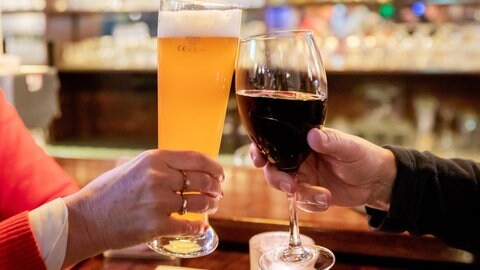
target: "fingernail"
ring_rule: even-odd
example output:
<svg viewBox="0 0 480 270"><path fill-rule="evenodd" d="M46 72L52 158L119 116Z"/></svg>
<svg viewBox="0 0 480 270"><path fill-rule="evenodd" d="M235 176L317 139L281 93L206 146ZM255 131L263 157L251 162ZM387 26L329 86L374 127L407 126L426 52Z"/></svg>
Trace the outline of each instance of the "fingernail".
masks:
<svg viewBox="0 0 480 270"><path fill-rule="evenodd" d="M287 182L281 182L279 186L281 190L287 193L290 193L291 191L291 184Z"/></svg>
<svg viewBox="0 0 480 270"><path fill-rule="evenodd" d="M217 195L216 198L218 200L219 200L223 199L224 195L223 191L222 190L221 194Z"/></svg>
<svg viewBox="0 0 480 270"><path fill-rule="evenodd" d="M209 228L209 226L207 225L203 226L202 226L199 232L199 234L202 234L206 232Z"/></svg>
<svg viewBox="0 0 480 270"><path fill-rule="evenodd" d="M320 204L327 204L327 198L325 194L318 194L313 197L315 198L313 198L315 203Z"/></svg>
<svg viewBox="0 0 480 270"><path fill-rule="evenodd" d="M206 212L209 214L214 214L218 211L218 207L216 207L211 209L210 209Z"/></svg>
<svg viewBox="0 0 480 270"><path fill-rule="evenodd" d="M206 193L204 194L212 198L213 198L218 201L219 200L220 200L224 197L223 194L222 192L222 194L214 193Z"/></svg>

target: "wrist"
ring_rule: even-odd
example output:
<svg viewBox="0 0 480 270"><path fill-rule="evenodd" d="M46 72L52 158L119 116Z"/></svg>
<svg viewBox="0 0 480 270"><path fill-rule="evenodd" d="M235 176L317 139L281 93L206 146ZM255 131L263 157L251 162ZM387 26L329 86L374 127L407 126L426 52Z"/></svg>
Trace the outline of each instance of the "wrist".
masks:
<svg viewBox="0 0 480 270"><path fill-rule="evenodd" d="M64 198L65 204L68 210L68 219L69 225L67 247L63 266L67 267L89 257L96 255L103 250L98 241L96 241L94 224L90 224L91 218L88 218L91 214L90 208L87 201L81 192L77 192L77 193Z"/></svg>
<svg viewBox="0 0 480 270"><path fill-rule="evenodd" d="M390 207L390 203L393 186L396 178L397 171L395 159L394 155L390 150L381 148L383 149L382 161L378 168L380 168L381 172L376 183L372 188L372 192L366 204L368 206L372 208L384 211L388 211Z"/></svg>

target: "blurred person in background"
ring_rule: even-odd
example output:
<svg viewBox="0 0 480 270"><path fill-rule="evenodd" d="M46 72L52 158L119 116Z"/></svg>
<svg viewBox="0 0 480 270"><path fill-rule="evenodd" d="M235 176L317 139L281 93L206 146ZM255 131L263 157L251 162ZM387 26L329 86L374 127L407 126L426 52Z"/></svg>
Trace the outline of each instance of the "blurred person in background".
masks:
<svg viewBox="0 0 480 270"><path fill-rule="evenodd" d="M203 155L193 152L181 152L154 150L147 151L97 178L80 190L75 181L66 174L56 162L37 145L13 107L7 103L2 91L0 91L0 269L61 269L109 249L116 249L150 241L160 235L191 235L200 233L206 229L208 225L198 221L179 220L170 216L171 213L192 212L214 212L218 207L218 201L221 197L221 182L225 176L221 165ZM198 195L184 195L183 191L196 191Z"/></svg>
<svg viewBox="0 0 480 270"><path fill-rule="evenodd" d="M307 140L313 152L301 166L297 176L280 171L261 154L253 143L249 149L255 166L264 168L266 179L271 186L288 193L297 192L298 207L310 212L324 211L331 205L350 207L365 205L370 226L378 230L398 233L406 231L415 236L431 234L452 246L473 252L480 252L480 164L470 160L456 159L444 159L427 152L422 152L391 146L380 147L362 138L328 128L310 130Z"/></svg>

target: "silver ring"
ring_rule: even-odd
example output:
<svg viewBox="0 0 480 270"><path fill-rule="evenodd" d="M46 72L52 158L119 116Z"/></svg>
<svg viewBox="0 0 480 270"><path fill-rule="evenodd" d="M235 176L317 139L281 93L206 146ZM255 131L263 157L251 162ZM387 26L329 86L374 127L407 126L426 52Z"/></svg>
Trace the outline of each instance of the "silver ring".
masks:
<svg viewBox="0 0 480 270"><path fill-rule="evenodd" d="M181 195L182 201L182 206L180 210L178 212L179 215L185 215L187 212L187 207L188 203L186 198L185 198L182 193Z"/></svg>
<svg viewBox="0 0 480 270"><path fill-rule="evenodd" d="M180 193L182 196L187 190L190 184L190 182L187 178L187 176L186 172L183 171L179 171L182 173L183 177L183 182L182 191L181 189Z"/></svg>

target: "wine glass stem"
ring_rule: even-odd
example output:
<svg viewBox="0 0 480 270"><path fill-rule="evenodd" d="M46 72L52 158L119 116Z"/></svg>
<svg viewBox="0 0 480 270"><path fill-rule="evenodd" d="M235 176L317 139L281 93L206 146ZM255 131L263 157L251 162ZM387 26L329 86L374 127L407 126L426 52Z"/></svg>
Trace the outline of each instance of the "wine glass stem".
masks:
<svg viewBox="0 0 480 270"><path fill-rule="evenodd" d="M300 261L305 259L306 252L302 245L299 231L297 214L296 199L296 193L291 194L287 194L287 198L289 203L289 230L290 234L289 241L289 247L285 250L283 255L284 259L290 262Z"/></svg>

